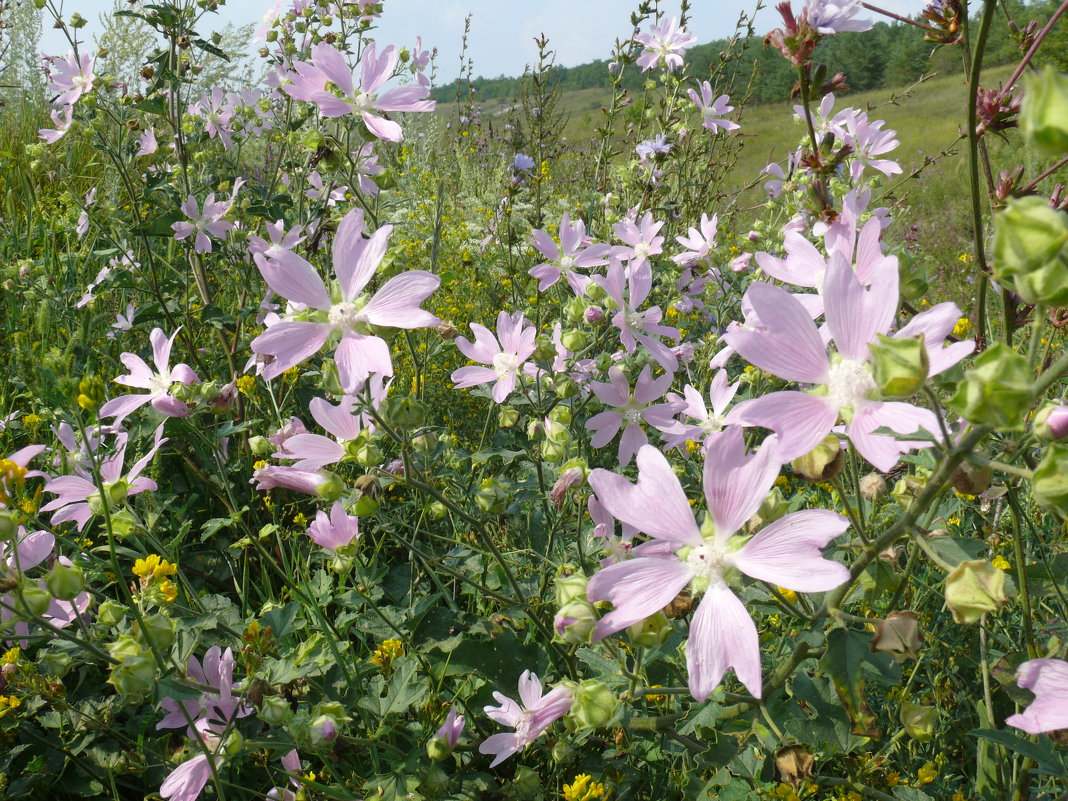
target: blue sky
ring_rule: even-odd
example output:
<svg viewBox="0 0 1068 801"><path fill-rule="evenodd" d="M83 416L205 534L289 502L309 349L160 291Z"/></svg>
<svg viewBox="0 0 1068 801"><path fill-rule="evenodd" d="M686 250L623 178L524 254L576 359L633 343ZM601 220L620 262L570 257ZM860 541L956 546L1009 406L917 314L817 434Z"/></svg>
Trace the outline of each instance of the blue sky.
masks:
<svg viewBox="0 0 1068 801"><path fill-rule="evenodd" d="M537 55L531 38L544 31L557 53L557 63L566 67L609 56L615 38L630 36L629 13L638 4L629 0L384 0L384 14L375 37L381 42L410 46L421 33L425 46L438 47L438 83L445 83L456 77L465 15L473 14L469 51L475 62L476 76L518 75ZM703 42L731 35L740 12L752 10L753 0L695 0L689 28ZM229 0L219 13L219 19L236 23L259 22L266 10L273 8L273 0ZM66 0L67 14L76 9L91 22L82 31L89 39L99 28L98 15L113 8L113 0ZM64 53L68 47L46 19L41 49L48 53ZM898 13L915 14L924 6L923 0L883 0L881 6ZM779 24L771 2L758 16L757 32L762 34ZM660 3L669 15L678 7L669 1ZM799 8L802 0L795 0L794 5Z"/></svg>

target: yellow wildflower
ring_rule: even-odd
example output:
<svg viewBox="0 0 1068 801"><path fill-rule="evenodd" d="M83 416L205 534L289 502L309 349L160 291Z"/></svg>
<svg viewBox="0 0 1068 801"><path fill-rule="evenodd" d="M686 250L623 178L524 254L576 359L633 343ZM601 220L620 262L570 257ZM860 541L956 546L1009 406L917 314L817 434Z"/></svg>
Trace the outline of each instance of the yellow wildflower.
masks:
<svg viewBox="0 0 1068 801"><path fill-rule="evenodd" d="M999 555L992 560L992 566L999 569L1004 570L1008 570L1011 568L1011 564L1003 556Z"/></svg>
<svg viewBox="0 0 1068 801"><path fill-rule="evenodd" d="M937 775L937 770L932 762L928 762L917 771L917 780L919 784L928 784L934 781Z"/></svg>
<svg viewBox="0 0 1068 801"><path fill-rule="evenodd" d="M371 663L381 667L384 671L390 668L393 661L404 654L404 650L403 643L397 639L387 639L377 646L373 655L370 659Z"/></svg>
<svg viewBox="0 0 1068 801"><path fill-rule="evenodd" d="M971 321L966 317L961 317L956 323L952 331L953 336L959 338L964 336L971 330Z"/></svg>
<svg viewBox="0 0 1068 801"><path fill-rule="evenodd" d="M133 569L133 573L140 578L147 580L153 577L158 578L171 575L175 575L178 567L174 564L170 563L156 554L150 554L145 559L136 559Z"/></svg>
<svg viewBox="0 0 1068 801"><path fill-rule="evenodd" d="M2 657L0 657L0 663L7 665L15 664L18 660L20 655L20 648L16 646L3 653Z"/></svg>
<svg viewBox="0 0 1068 801"><path fill-rule="evenodd" d="M253 470L260 470L268 466L268 462L265 460L257 460L253 465Z"/></svg>
<svg viewBox="0 0 1068 801"><path fill-rule="evenodd" d="M25 426L33 428L38 426L43 422L43 418L33 413L29 413L22 418L22 421Z"/></svg>
<svg viewBox="0 0 1068 801"><path fill-rule="evenodd" d="M8 712L20 706L20 701L15 695L5 696L0 695L0 717L2 717Z"/></svg>
<svg viewBox="0 0 1068 801"><path fill-rule="evenodd" d="M604 783L594 782L589 774L578 774L570 785L564 785L563 797L564 801L592 801L603 798L605 794Z"/></svg>
<svg viewBox="0 0 1068 801"><path fill-rule="evenodd" d="M159 583L159 589L167 603L173 603L177 597L177 587L173 582L168 579L162 579Z"/></svg>
<svg viewBox="0 0 1068 801"><path fill-rule="evenodd" d="M249 397L254 393L256 381L255 376L249 375L244 375L236 379L235 383L236 387L241 394Z"/></svg>
<svg viewBox="0 0 1068 801"><path fill-rule="evenodd" d="M797 600L797 593L794 591L784 587L778 586L776 588L783 597L788 601L792 603Z"/></svg>

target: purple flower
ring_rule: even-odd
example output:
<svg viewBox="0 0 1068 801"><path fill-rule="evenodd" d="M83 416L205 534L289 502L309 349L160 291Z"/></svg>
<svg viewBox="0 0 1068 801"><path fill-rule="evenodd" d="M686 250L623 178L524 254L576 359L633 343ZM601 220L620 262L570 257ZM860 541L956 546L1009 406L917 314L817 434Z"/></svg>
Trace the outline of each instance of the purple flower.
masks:
<svg viewBox="0 0 1068 801"><path fill-rule="evenodd" d="M386 341L372 332L372 325L405 329L436 326L439 319L418 307L440 284L440 278L422 270L411 270L390 278L371 296L363 291L378 269L384 257L393 226L382 226L369 238L364 237L364 218L361 209L349 212L340 223L333 243L333 262L336 281L329 291L313 265L285 248L276 245L252 257L270 289L291 301L286 317L271 316L268 329L250 344L254 353L274 357L262 373L269 381L318 352L333 335L340 338L333 354L345 392L357 392L370 374L393 375L393 366Z"/></svg>
<svg viewBox="0 0 1068 801"><path fill-rule="evenodd" d="M51 81L48 87L48 91L61 93L52 101L58 106L73 105L82 95L91 91L94 83L94 69L95 59L83 52L77 59L71 50L65 58L57 56L45 56Z"/></svg>
<svg viewBox="0 0 1068 801"><path fill-rule="evenodd" d="M153 129L150 128L142 132L139 138L139 149L134 156L140 157L154 154L158 149L158 143Z"/></svg>
<svg viewBox="0 0 1068 801"><path fill-rule="evenodd" d="M615 303L617 310L612 319L612 324L620 331L620 340L627 353L633 353L638 343L644 346L656 362L671 373L678 369L678 361L671 349L656 338L666 336L678 341L679 333L676 328L659 325L663 315L658 305L642 311L637 308L646 300L652 289L652 269L633 269L627 277L620 262L612 259L605 276L597 276L593 279Z"/></svg>
<svg viewBox="0 0 1068 801"><path fill-rule="evenodd" d="M189 414L189 406L172 394L172 387L175 383L189 385L200 381L195 372L186 363L179 363L171 369L169 362L172 346L178 330L169 339L160 328L154 328L150 335L156 372L152 371L141 357L131 352L123 352L119 358L131 373L115 377L116 383L135 388L148 390L148 394L130 394L116 397L100 407L100 418L115 417L116 424L138 408L149 402L158 411L169 417L182 417Z"/></svg>
<svg viewBox="0 0 1068 801"><path fill-rule="evenodd" d="M621 466L626 466L640 448L649 442L641 423L644 422L656 428L670 429L677 423L671 418L678 408L676 403L651 404L655 400L663 396L673 381L673 373L667 373L654 380L651 376L651 368L647 365L642 369L632 393L625 373L617 365L609 369L609 383L592 383L591 388L599 400L606 405L615 407L615 411L605 411L591 417L586 423L586 428L595 432L590 444L595 448L603 448L623 429L618 446L618 458Z"/></svg>
<svg viewBox="0 0 1068 801"><path fill-rule="evenodd" d="M654 156L668 153L672 149L673 145L667 141L666 135L661 133L656 135L653 140L645 140L639 143L634 149L642 161Z"/></svg>
<svg viewBox="0 0 1068 801"><path fill-rule="evenodd" d="M638 452L638 483L597 468L588 480L609 513L652 537L653 541L635 548L635 556L599 571L589 581L586 594L591 602L609 601L615 607L597 623L596 640L641 621L665 607L685 588L703 594L694 616L686 649L690 691L697 700L705 700L720 683L727 668L733 668L740 682L757 698L761 693L760 649L756 627L742 603L726 582L731 567L750 577L801 592L829 591L848 579L849 571L842 565L823 558L820 549L848 528L847 519L828 510L807 510L791 513L765 527L737 548L729 541L758 510L777 477L781 463L773 437L754 454L746 454L741 428L733 427L711 437L706 452L703 482L708 511L705 524L699 528L678 478L661 452L647 445Z"/></svg>
<svg viewBox="0 0 1068 801"><path fill-rule="evenodd" d="M442 726L438 729L435 736L443 741L451 748L456 746L463 731L465 726L465 716L457 714L457 709L454 707L450 709L445 721Z"/></svg>
<svg viewBox="0 0 1068 801"><path fill-rule="evenodd" d="M626 245L613 248L613 255L617 258L628 262L628 274L637 271L651 272L649 258L662 252L664 237L657 235L665 222L655 220L651 212L647 212L636 222L630 219L626 219L614 225L614 233Z"/></svg>
<svg viewBox="0 0 1068 801"><path fill-rule="evenodd" d="M495 381L491 396L496 403L502 403L515 388L518 376L526 361L535 349L536 330L532 325L524 328L525 318L521 312L510 314L501 310L497 320L497 338L484 326L471 322L471 329L475 336L474 343L464 337L458 337L455 342L460 351L470 359L490 366L486 367L470 366L460 368L452 373L451 378L456 384L456 388L461 389Z"/></svg>
<svg viewBox="0 0 1068 801"><path fill-rule="evenodd" d="M315 520L309 527L306 533L315 543L331 551L335 551L348 545L358 537L358 518L347 514L341 502L335 502L332 507L329 516L322 510L318 511Z"/></svg>
<svg viewBox="0 0 1068 801"><path fill-rule="evenodd" d="M729 105L729 95L723 94L713 99L712 87L708 81L703 81L700 86L700 94L694 89L688 89L688 95L701 114L703 127L714 132L723 131L729 133L739 129L740 125L732 121L723 119L723 116L734 110L734 106Z"/></svg>
<svg viewBox="0 0 1068 801"><path fill-rule="evenodd" d="M709 412L699 391L690 385L685 385L683 398L669 392L668 399L683 407L679 411L696 422L692 424L679 424L665 430L665 448L679 447L690 441L700 443L723 428L729 421L727 410L736 393L740 383L728 384L728 377L725 370L720 369L715 374L709 388L709 397L713 411Z"/></svg>
<svg viewBox="0 0 1068 801"><path fill-rule="evenodd" d="M551 724L569 712L573 702L572 691L560 685L543 695L542 685L537 676L527 670L519 678L519 694L522 705L498 692L493 693L500 707L486 706L483 711L494 721L515 728L515 733L491 735L479 745L479 753L495 755L490 767L494 767L509 757L525 748L547 730Z"/></svg>
<svg viewBox="0 0 1068 801"><path fill-rule="evenodd" d="M645 47L635 63L645 71L662 64L668 71L673 71L683 66L683 56L688 48L697 43L698 39L684 28L680 28L676 17L670 17L666 22L651 26L649 33L638 33L633 39Z"/></svg>
<svg viewBox="0 0 1068 801"><path fill-rule="evenodd" d="M58 496L40 508L42 512L55 511L51 518L52 526L74 519L80 532L92 515L99 512L103 499L88 470L83 466L75 466L75 474L55 477L43 489ZM154 443L147 453L133 465L129 472L123 475L123 470L128 434L122 433L116 437L116 447L114 452L100 460L99 471L104 493L108 496L109 507L113 509L131 495L147 491L155 491L158 485L152 480L140 475L159 449L168 440L163 437L163 423L155 430Z"/></svg>
<svg viewBox="0 0 1068 801"><path fill-rule="evenodd" d="M764 426L779 434L781 456L785 462L810 452L832 429L840 417L846 422L845 433L862 456L882 472L891 469L904 450L929 446L928 441L905 442L874 432L883 426L903 435L923 429L937 436L940 429L934 412L903 402L886 402L873 399L876 387L871 371L868 345L890 330L898 304L898 270L879 271L866 289L840 253L832 252L823 290L827 328L836 349L829 354L809 308L782 289L762 282L751 285L742 301L753 311L744 325L732 324L723 339L751 364L787 380L820 387L816 394L800 391L779 391L740 403L732 413L734 421L747 426ZM955 304L943 303L915 317L896 337L924 336L930 364L929 375L938 375L973 351L973 342L941 346L960 314Z"/></svg>
<svg viewBox="0 0 1068 801"><path fill-rule="evenodd" d="M869 30L873 27L871 20L852 19L863 7L861 0L808 0L802 11L802 20L807 20L810 27L818 33L827 35L845 32L861 32Z"/></svg>
<svg viewBox="0 0 1068 801"><path fill-rule="evenodd" d="M689 250L682 252L671 258L674 262L680 265L690 265L708 258L715 247L718 230L718 215L713 215L711 219L703 213L700 220L698 228L690 226L687 236L677 236L676 241L681 245Z"/></svg>
<svg viewBox="0 0 1068 801"><path fill-rule="evenodd" d="M1009 716L1005 722L1030 734L1035 734L1068 728L1068 662L1058 659L1043 658L1026 661L1020 665L1016 674L1017 685L1033 692L1036 697L1023 712Z"/></svg>
<svg viewBox="0 0 1068 801"><path fill-rule="evenodd" d="M543 292L557 282L561 276L565 277L576 295L583 295L590 279L576 271L606 264L610 246L603 244L588 244L584 222L579 220L572 224L566 211L562 216L559 231L559 247L549 234L537 228L531 232L535 247L548 261L537 265L529 271L530 275L539 279L538 291Z"/></svg>
<svg viewBox="0 0 1068 801"><path fill-rule="evenodd" d="M194 801L198 798L211 777L212 768L207 755L200 753L180 765L171 772L164 781L160 788L160 797L169 801ZM221 763L221 759L217 757L212 757L217 767Z"/></svg>
<svg viewBox="0 0 1068 801"><path fill-rule="evenodd" d="M202 211L198 207L196 199L191 193L181 205L181 211L193 222L176 222L172 224L176 240L184 240L195 233L194 248L197 253L212 253L212 245L207 233L224 240L228 232L234 228L234 224L223 218L230 209L243 182L240 178L235 184L231 197L226 201L216 201L214 193L210 193L205 200Z"/></svg>
<svg viewBox="0 0 1068 801"><path fill-rule="evenodd" d="M195 739L200 728L223 729L235 718L246 717L253 710L242 703L239 697L233 694L233 673L235 661L231 648L222 651L217 644L206 651L202 663L191 655L187 664L187 678L201 685L213 688L210 692L203 689L199 698L179 701L170 697L164 697L160 705L167 714L157 724L156 729L189 727L187 732L188 736Z"/></svg>
<svg viewBox="0 0 1068 801"><path fill-rule="evenodd" d="M38 134L41 139L49 144L54 143L66 135L72 124L73 105L66 105L59 109L54 109L51 113L51 118L55 127L51 129L40 129Z"/></svg>
<svg viewBox="0 0 1068 801"><path fill-rule="evenodd" d="M517 153L513 161L512 168L517 171L528 171L535 166L535 160L531 157L522 153Z"/></svg>
<svg viewBox="0 0 1068 801"><path fill-rule="evenodd" d="M294 69L285 76L291 83L282 87L292 98L315 103L324 117L339 117L351 113L358 113L370 133L377 138L393 142L403 142L403 133L399 124L375 112L403 111L424 112L434 111L435 102L426 100L428 88L420 83L397 87L379 95L378 91L394 72L398 61L398 51L391 44L378 56L375 43L371 42L364 51L361 60L361 85L359 89L354 86L352 71L340 50L326 43L319 43L312 48L312 58L307 62L295 62Z"/></svg>
<svg viewBox="0 0 1068 801"><path fill-rule="evenodd" d="M299 790L301 786L300 781L296 778L300 773L301 766L299 752L294 749L285 754L280 760L283 768L290 775L289 782L292 787ZM275 787L266 794L267 801L296 801L296 795L292 790L281 787Z"/></svg>

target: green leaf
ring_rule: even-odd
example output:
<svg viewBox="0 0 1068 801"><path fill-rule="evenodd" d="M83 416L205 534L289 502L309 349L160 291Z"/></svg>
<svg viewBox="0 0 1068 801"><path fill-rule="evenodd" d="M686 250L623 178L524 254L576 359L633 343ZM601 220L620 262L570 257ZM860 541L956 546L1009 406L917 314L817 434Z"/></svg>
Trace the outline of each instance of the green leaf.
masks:
<svg viewBox="0 0 1068 801"><path fill-rule="evenodd" d="M982 559L986 558L988 550L987 544L981 540L963 537L940 536L931 538L928 541L932 548L949 564L955 566L965 561Z"/></svg>
<svg viewBox="0 0 1068 801"><path fill-rule="evenodd" d="M1050 740L1042 737L1036 744L1021 735L1006 731L987 729L976 729L969 733L973 736L1003 746L1008 749L1023 756L1032 758L1044 772L1064 778L1068 778L1068 769L1062 756L1055 751Z"/></svg>
<svg viewBox="0 0 1068 801"><path fill-rule="evenodd" d="M840 628L830 631L827 638L827 649L819 664L823 674L831 680L852 722L852 733L861 736L876 738L882 735L874 715L866 701L862 665L870 655L870 634Z"/></svg>

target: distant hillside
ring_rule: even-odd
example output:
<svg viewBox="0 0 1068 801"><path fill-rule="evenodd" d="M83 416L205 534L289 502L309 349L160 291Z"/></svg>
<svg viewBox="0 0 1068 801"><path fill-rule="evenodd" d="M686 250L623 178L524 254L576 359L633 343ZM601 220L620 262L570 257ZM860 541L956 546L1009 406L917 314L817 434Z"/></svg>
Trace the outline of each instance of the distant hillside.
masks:
<svg viewBox="0 0 1068 801"><path fill-rule="evenodd" d="M825 37L816 50L816 60L828 66L831 73L844 72L850 89L858 91L910 84L946 57L959 64L959 55L925 41L923 31L915 26L899 23L878 22L870 31ZM754 102L773 103L787 99L796 81L796 71L775 49L764 47L761 37L753 37L736 45L745 48L744 58L727 60L717 76L719 85L741 87L751 83ZM608 61L599 60L573 67L554 67L551 73L563 93L609 88ZM495 78L477 78L470 82L478 101L510 101L518 96L521 78L500 76ZM691 48L685 56L693 74L700 79L716 72L728 40L719 40ZM1040 0L1025 5L1018 0L1007 0L1007 5L1022 30L1031 18L1043 23L1057 6L1052 0ZM1020 55L1018 45L1006 36L1000 34L987 50L987 65L992 66L1009 62ZM447 103L467 96L468 85L458 80L433 90L434 99ZM622 84L631 91L639 91L646 76L636 69L628 69ZM1049 52L1058 53L1057 48L1049 47ZM597 93L585 92L586 97Z"/></svg>

